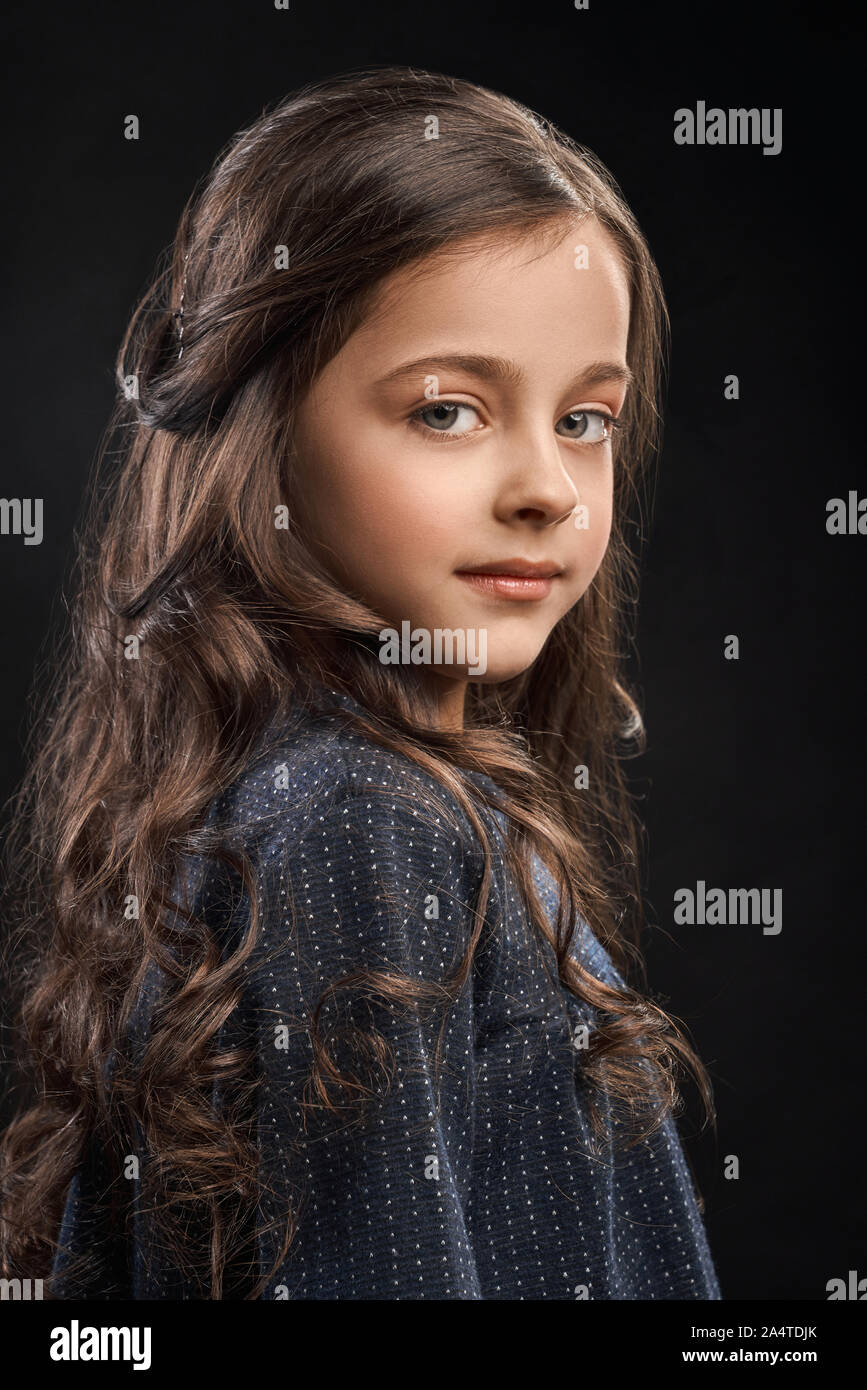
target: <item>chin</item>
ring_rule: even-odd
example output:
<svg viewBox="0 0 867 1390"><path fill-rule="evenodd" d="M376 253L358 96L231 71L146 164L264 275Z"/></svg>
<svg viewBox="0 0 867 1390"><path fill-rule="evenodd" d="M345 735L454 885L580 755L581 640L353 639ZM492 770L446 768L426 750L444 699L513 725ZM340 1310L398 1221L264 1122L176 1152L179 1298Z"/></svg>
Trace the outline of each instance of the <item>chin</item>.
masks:
<svg viewBox="0 0 867 1390"><path fill-rule="evenodd" d="M465 672L465 678L472 684L499 684L515 678L521 675L531 667L537 658L539 652L535 651L524 659L516 659L508 661L490 661L484 673L474 674L470 672Z"/></svg>

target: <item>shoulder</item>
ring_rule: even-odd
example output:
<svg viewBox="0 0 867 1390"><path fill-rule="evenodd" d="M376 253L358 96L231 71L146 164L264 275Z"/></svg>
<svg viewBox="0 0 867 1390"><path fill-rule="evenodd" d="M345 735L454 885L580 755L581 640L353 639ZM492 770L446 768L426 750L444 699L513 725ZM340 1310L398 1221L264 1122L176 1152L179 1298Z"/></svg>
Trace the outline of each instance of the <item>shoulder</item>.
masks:
<svg viewBox="0 0 867 1390"><path fill-rule="evenodd" d="M570 954L596 979L615 988L622 989L626 987L624 980L614 963L608 951L595 934L583 916L579 915L576 919ZM556 921L558 894L553 876L537 855L533 855L533 876L539 898L552 924Z"/></svg>
<svg viewBox="0 0 867 1390"><path fill-rule="evenodd" d="M454 792L407 753L384 747L328 711L306 712L289 725L273 725L265 732L256 755L240 777L221 795L213 817L245 847L267 856L338 843L362 839L414 861L423 856L460 863L465 872L481 871L485 856L472 822Z"/></svg>
<svg viewBox="0 0 867 1390"><path fill-rule="evenodd" d="M306 716L295 727L274 734L223 799L221 818L236 848L242 848L253 863L264 940L292 939L295 952L293 966L306 991L351 969L391 969L420 978L440 979L462 956L478 923L479 895L485 868L484 849L460 801L440 780L403 753L388 749L336 718Z"/></svg>

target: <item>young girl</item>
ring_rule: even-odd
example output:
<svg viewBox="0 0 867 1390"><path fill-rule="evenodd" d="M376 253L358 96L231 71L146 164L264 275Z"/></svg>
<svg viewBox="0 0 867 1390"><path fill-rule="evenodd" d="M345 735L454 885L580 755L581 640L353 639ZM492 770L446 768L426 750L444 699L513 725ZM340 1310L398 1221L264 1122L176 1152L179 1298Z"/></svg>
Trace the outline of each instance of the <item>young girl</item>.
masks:
<svg viewBox="0 0 867 1390"><path fill-rule="evenodd" d="M675 1121L681 1072L692 1070L710 1113L708 1076L673 1021L625 978L640 962L640 837L619 760L641 743L641 717L620 676L637 569L627 544L643 472L658 447L658 395L668 322L658 276L640 231L600 161L517 103L465 81L389 67L308 86L237 136L183 215L170 263L135 313L118 358L117 468L92 500L73 620L20 793L9 863L22 1003L20 1038L30 1086L3 1141L2 1271L6 1277L41 1277L53 1298L719 1299L720 1292Z"/></svg>

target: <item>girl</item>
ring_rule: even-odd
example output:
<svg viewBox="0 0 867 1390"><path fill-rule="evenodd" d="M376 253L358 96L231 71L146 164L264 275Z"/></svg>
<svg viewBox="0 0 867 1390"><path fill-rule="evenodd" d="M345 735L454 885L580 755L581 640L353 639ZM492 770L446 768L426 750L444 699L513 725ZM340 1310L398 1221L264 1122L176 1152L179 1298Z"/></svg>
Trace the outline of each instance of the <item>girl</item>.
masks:
<svg viewBox="0 0 867 1390"><path fill-rule="evenodd" d="M673 1021L625 978L640 962L640 839L619 759L642 741L641 717L619 674L637 569L626 542L643 472L658 446L658 394L668 321L657 272L635 221L597 159L515 102L462 80L391 67L325 81L298 93L236 137L182 217L170 263L136 311L118 357L117 471L94 498L85 532L73 632L39 726L10 841L23 1052L31 1086L3 1142L2 1268L5 1276L44 1277L54 1298L718 1299L720 1292L675 1122L682 1069L692 1069L710 1112L708 1076Z"/></svg>

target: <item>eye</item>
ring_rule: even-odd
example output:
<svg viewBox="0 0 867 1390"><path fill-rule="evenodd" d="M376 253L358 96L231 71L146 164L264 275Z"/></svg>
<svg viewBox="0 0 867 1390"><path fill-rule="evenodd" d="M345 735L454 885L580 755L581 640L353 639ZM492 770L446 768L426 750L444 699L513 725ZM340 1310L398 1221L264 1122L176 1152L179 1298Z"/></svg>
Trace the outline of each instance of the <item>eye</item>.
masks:
<svg viewBox="0 0 867 1390"><path fill-rule="evenodd" d="M413 412L409 418L418 428L453 439L462 437L471 431L467 429L452 432L452 427L462 410L478 418L478 413L474 407L461 403L444 400L436 402Z"/></svg>
<svg viewBox="0 0 867 1390"><path fill-rule="evenodd" d="M420 430L432 440L455 440L464 438L475 431L471 428L457 429L453 428L460 418L461 412L468 412L468 417L475 416L478 420L479 413L474 406L454 401L441 400L415 410L408 418L411 425ZM623 428L623 422L606 412L597 410L568 412L557 424L568 423L568 431L562 435L586 447L601 447L612 440L614 430Z"/></svg>
<svg viewBox="0 0 867 1390"><path fill-rule="evenodd" d="M559 423L570 422L570 432L563 436L592 447L607 443L612 439L614 430L623 428L622 422L615 417L605 412L593 410L569 412Z"/></svg>

